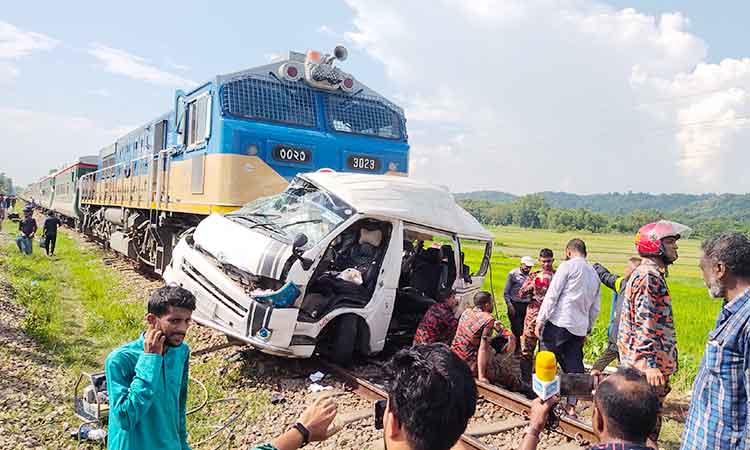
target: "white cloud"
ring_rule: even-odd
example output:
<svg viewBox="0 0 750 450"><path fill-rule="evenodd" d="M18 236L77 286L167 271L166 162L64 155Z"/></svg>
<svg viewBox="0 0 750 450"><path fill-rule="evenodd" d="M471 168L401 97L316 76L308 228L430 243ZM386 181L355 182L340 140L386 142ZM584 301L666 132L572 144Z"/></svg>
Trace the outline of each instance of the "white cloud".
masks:
<svg viewBox="0 0 750 450"><path fill-rule="evenodd" d="M123 50L117 49L98 43L92 43L89 49L88 53L98 59L103 65L104 70L108 72L128 77L134 79L164 86L185 88L193 86L197 84L196 82L157 68L149 64L149 61L141 57L129 53Z"/></svg>
<svg viewBox="0 0 750 450"><path fill-rule="evenodd" d="M7 22L0 21L0 83L10 82L19 76L20 72L15 63L17 60L30 55L35 52L51 50L60 44L58 41L40 33L24 31Z"/></svg>
<svg viewBox="0 0 750 450"><path fill-rule="evenodd" d="M705 64L708 44L689 32L689 20L679 12L652 17L632 9L618 10L593 0L487 0L467 2L452 0L401 2L394 0L347 0L354 11L354 28L346 36L384 66L400 95L394 96L406 110L412 145L411 171L415 176L449 184L455 190L490 188L521 192L568 189L579 192L636 191L747 191L745 178L725 176L750 163L750 153L739 151L750 143L747 123L738 118L750 115L745 89L750 89L750 60L728 60L718 64ZM732 86L744 88L702 95L690 95ZM704 125L689 125L702 120L711 121Z"/></svg>
<svg viewBox="0 0 750 450"><path fill-rule="evenodd" d="M316 31L319 33L326 35L330 37L339 37L339 34L326 25L320 25L322 26L318 27Z"/></svg>
<svg viewBox="0 0 750 450"><path fill-rule="evenodd" d="M24 109L0 107L0 131L5 143L0 149L0 158L5 172L11 174L17 184L26 184L46 174L51 169L85 154L95 154L103 147L135 127L107 127L89 118ZM22 155L34 155L33 159Z"/></svg>
<svg viewBox="0 0 750 450"><path fill-rule="evenodd" d="M652 114L672 116L680 151L678 164L682 174L686 177L694 178L700 185L717 186L732 179L744 180L740 167L747 166L747 146L750 140L750 58L740 59L726 59L717 64L700 64L692 71L680 74L669 80L643 73L633 82L646 91L663 93L678 101L671 103L656 103L650 107Z"/></svg>

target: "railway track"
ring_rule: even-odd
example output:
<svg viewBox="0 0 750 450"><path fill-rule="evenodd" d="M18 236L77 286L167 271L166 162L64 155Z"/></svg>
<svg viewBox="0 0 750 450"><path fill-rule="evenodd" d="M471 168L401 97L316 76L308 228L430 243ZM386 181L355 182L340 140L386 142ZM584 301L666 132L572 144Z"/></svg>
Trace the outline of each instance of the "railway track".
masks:
<svg viewBox="0 0 750 450"><path fill-rule="evenodd" d="M521 430L528 424L527 418L530 411L531 402L523 396L517 394L487 383L477 382L479 398L511 413L511 417L491 422L470 424L453 449L458 450L494 450L496 447L486 442L483 437ZM374 401L383 399L387 399L387 394L381 385L358 376L354 373L324 360L323 364L327 370L345 383L350 391L363 398ZM550 450L565 450L584 449L583 444L598 441L590 425L580 421L567 418L561 418L558 427L555 431L566 436L571 441L545 447Z"/></svg>

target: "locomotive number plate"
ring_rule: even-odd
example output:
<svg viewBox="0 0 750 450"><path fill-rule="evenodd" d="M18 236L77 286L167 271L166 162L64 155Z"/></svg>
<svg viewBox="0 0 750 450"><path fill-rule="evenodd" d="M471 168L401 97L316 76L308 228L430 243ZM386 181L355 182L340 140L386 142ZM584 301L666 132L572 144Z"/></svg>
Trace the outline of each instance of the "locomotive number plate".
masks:
<svg viewBox="0 0 750 450"><path fill-rule="evenodd" d="M381 163L379 159L375 158L365 155L350 155L347 159L347 166L349 169L374 172L379 171L381 167Z"/></svg>
<svg viewBox="0 0 750 450"><path fill-rule="evenodd" d="M312 151L307 149L294 147L283 145L277 145L273 147L272 152L273 158L278 161L306 164L310 164L312 161Z"/></svg>

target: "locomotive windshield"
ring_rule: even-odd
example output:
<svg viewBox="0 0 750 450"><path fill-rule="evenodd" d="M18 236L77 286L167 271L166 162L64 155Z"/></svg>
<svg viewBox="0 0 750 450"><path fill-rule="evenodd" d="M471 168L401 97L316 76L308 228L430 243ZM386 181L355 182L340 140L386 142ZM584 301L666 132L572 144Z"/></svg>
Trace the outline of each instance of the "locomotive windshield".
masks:
<svg viewBox="0 0 750 450"><path fill-rule="evenodd" d="M235 117L314 128L318 126L313 90L300 81L294 82L281 79L269 79L256 75L248 75L243 78L232 80L225 83L221 90L221 100L224 113ZM338 132L364 135L397 140L402 140L406 138L404 117L398 108L383 99L361 94L325 93L320 94L324 100L325 112L329 128Z"/></svg>
<svg viewBox="0 0 750 450"><path fill-rule="evenodd" d="M391 139L403 139L404 135L403 117L395 108L380 100L363 97L338 94L327 94L326 99L326 112L330 127L337 131L374 136Z"/></svg>
<svg viewBox="0 0 750 450"><path fill-rule="evenodd" d="M276 195L259 199L226 216L231 219L253 229L260 229L279 236L288 241L292 241L297 234L302 233L306 235L308 239L307 248L313 246L327 235L354 213L353 208L332 194L306 181L296 178L284 192Z"/></svg>

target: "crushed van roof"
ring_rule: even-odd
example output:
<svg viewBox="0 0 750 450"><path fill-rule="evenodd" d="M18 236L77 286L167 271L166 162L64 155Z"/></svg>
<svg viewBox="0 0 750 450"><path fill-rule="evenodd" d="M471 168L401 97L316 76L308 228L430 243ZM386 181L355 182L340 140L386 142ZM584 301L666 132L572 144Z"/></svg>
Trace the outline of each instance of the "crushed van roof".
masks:
<svg viewBox="0 0 750 450"><path fill-rule="evenodd" d="M447 188L406 177L344 173L317 172L298 175L300 177L334 193L360 212L375 215L398 218L404 221L458 234L463 237L485 240L491 240L494 236L470 214L456 203L453 196Z"/></svg>

